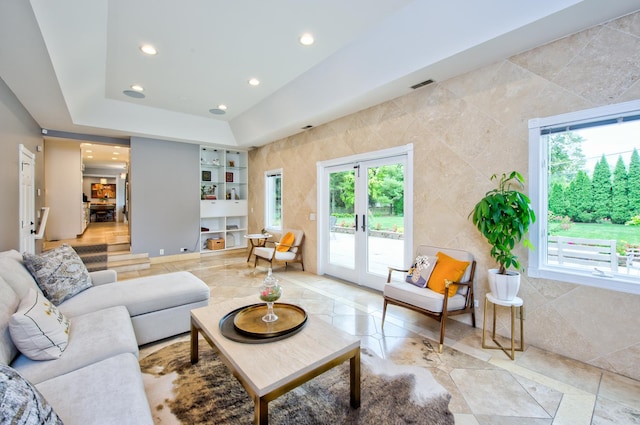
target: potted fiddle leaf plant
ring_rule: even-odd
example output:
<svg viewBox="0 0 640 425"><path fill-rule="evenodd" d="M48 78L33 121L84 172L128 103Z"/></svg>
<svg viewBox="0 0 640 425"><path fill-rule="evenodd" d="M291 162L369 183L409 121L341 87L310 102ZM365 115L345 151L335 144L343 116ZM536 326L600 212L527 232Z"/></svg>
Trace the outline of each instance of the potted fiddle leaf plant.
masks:
<svg viewBox="0 0 640 425"><path fill-rule="evenodd" d="M489 279L491 291L497 298L510 301L516 296L520 285L520 274L521 266L520 261L513 251L517 243L522 242L523 246L532 249L532 244L526 237L529 227L536 219L534 211L531 207L530 199L521 191L524 187L524 177L519 173L514 171L509 174L502 174L501 178L495 174L491 177L491 181L497 180L497 188L490 191L477 203L470 214L473 223L491 246L490 256L498 263L499 269L489 269ZM511 266L519 271L508 270Z"/></svg>

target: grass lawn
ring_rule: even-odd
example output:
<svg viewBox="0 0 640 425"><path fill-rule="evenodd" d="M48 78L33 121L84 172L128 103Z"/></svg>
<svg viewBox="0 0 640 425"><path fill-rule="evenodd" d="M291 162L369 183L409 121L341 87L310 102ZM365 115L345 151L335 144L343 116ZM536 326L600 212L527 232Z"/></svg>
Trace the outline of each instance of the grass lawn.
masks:
<svg viewBox="0 0 640 425"><path fill-rule="evenodd" d="M369 229L392 231L394 225L397 226L397 231L403 232L404 226L404 216L385 216L375 217L369 216L369 221L368 225ZM341 218L343 217L337 219L337 225L341 225L354 224L354 219L352 215L350 218Z"/></svg>
<svg viewBox="0 0 640 425"><path fill-rule="evenodd" d="M586 238L597 239L613 239L617 240L618 250L626 243L636 245L640 245L640 226L629 226L613 224L579 223L573 223L568 230L562 230L558 223L550 223L550 234L556 236L562 236Z"/></svg>

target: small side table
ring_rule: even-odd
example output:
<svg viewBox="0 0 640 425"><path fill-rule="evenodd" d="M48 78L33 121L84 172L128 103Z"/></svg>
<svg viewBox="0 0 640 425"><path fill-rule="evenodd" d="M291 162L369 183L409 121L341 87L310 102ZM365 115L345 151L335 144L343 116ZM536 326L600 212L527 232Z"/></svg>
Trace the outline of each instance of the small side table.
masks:
<svg viewBox="0 0 640 425"><path fill-rule="evenodd" d="M258 234L247 234L243 237L249 240L251 244L247 261L248 263L255 247L262 247L266 245L266 240L272 236L271 234L256 233Z"/></svg>
<svg viewBox="0 0 640 425"><path fill-rule="evenodd" d="M523 301L521 298L517 297L510 301L502 300L495 297L492 293L487 293L485 299L483 323L482 348L489 349L500 349L513 360L515 359L515 351L523 351L524 345L524 334L523 317L524 313L523 308ZM504 347L497 341L495 336L496 332L496 312L497 306L501 306L510 307L511 311L511 347ZM485 344L486 322L488 306L489 302L493 304L493 318L492 339L496 346L488 346ZM519 348L515 346L515 330L516 308L519 308L520 318L520 346Z"/></svg>

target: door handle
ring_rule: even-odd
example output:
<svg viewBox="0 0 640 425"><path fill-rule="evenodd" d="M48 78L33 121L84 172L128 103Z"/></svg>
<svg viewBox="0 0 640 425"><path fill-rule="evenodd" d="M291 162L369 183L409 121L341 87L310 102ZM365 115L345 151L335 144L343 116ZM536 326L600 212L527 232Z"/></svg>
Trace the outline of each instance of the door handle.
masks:
<svg viewBox="0 0 640 425"><path fill-rule="evenodd" d="M362 231L365 232L366 232L366 227L365 214L361 215L363 216L362 221Z"/></svg>
<svg viewBox="0 0 640 425"><path fill-rule="evenodd" d="M355 216L355 228L357 232L358 226L358 217L356 213Z"/></svg>

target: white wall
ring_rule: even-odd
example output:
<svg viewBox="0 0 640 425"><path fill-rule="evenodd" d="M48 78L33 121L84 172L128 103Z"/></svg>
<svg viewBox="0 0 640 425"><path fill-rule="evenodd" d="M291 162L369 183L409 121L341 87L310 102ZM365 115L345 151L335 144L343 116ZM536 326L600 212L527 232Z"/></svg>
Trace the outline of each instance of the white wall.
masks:
<svg viewBox="0 0 640 425"><path fill-rule="evenodd" d="M44 162L42 153L38 153L36 147L43 144L39 127L9 89L1 78L0 80L0 179L2 183L0 191L0 250L19 249L19 185L18 178L19 174L18 145L22 144L36 155L35 186L36 190L43 188L43 166ZM35 207L38 212L43 205L43 196L36 196ZM40 252L41 244L37 241L36 250Z"/></svg>

